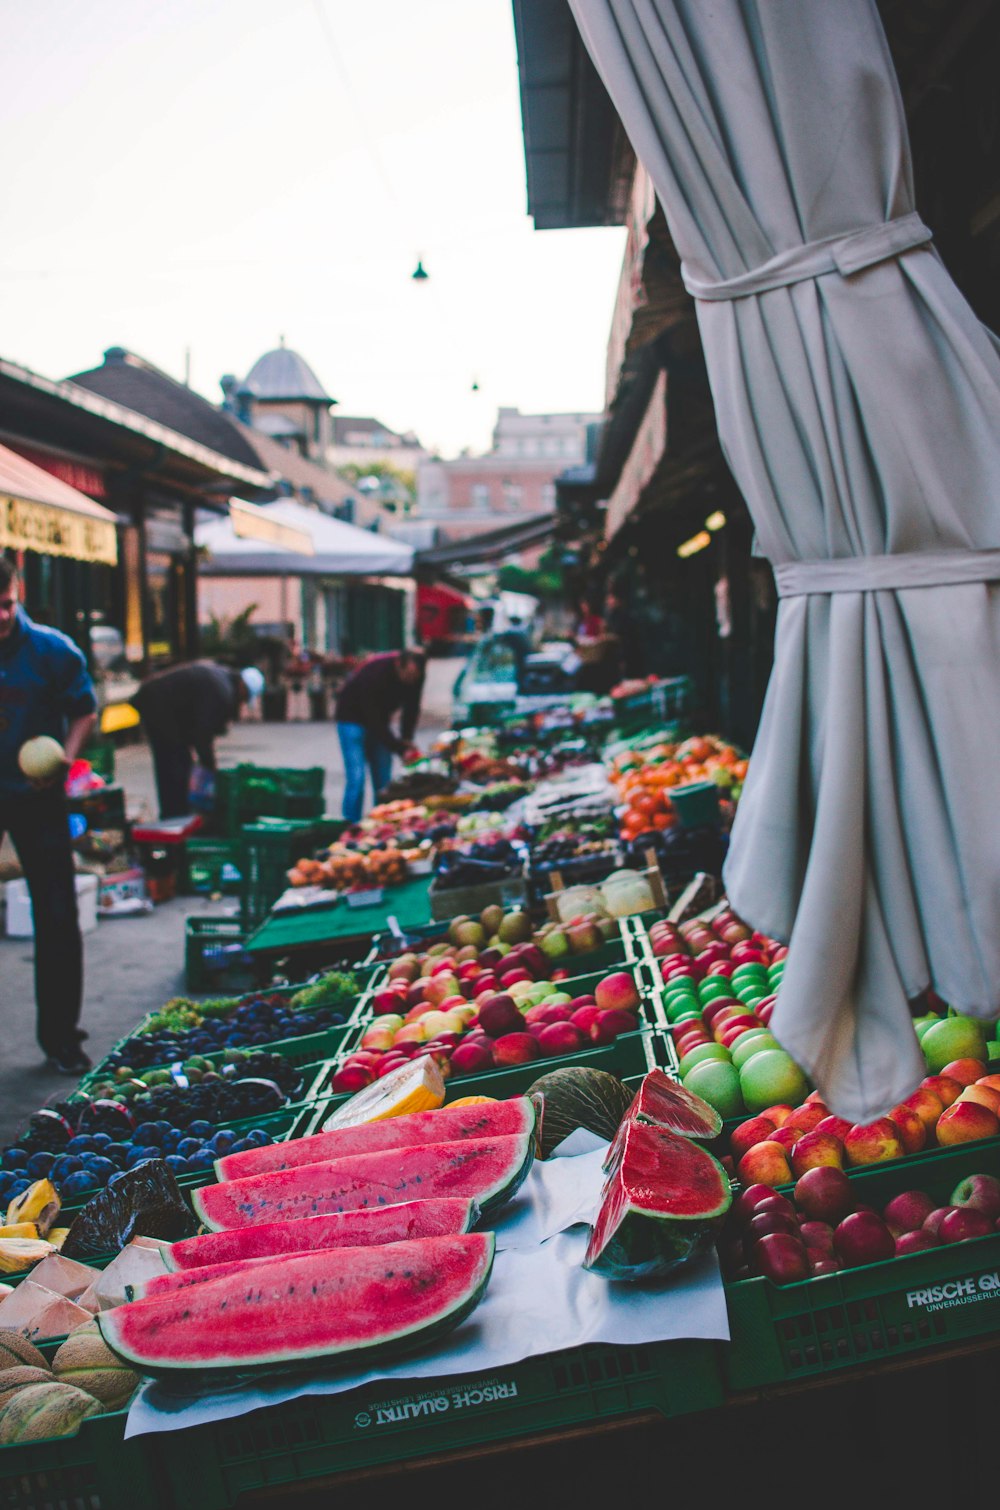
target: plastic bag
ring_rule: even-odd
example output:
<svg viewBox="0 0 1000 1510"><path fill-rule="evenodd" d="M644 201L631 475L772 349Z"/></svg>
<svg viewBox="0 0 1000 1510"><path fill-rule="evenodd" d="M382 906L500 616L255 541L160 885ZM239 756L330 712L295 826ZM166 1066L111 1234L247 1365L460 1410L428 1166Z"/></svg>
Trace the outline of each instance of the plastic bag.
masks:
<svg viewBox="0 0 1000 1510"><path fill-rule="evenodd" d="M208 812L214 808L216 793L216 779L214 771L197 764L193 767L189 793L192 812Z"/></svg>

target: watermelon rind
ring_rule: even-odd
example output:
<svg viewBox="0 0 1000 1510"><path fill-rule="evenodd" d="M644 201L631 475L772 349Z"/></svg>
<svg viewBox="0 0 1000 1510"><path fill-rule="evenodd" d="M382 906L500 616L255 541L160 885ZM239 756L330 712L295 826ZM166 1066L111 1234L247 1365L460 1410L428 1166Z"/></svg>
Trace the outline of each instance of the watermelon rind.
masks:
<svg viewBox="0 0 1000 1510"><path fill-rule="evenodd" d="M599 1209L593 1223L582 1267L614 1280L641 1281L666 1277L684 1263L710 1247L732 1201L732 1184L723 1166L702 1144L649 1123L631 1122L624 1125L619 1156L604 1183Z"/></svg>
<svg viewBox="0 0 1000 1510"><path fill-rule="evenodd" d="M495 1253L495 1234L483 1232L413 1240L401 1243L291 1255L213 1280L119 1306L98 1314L99 1331L116 1354L145 1373L159 1378L192 1371L200 1386L212 1379L223 1381L257 1370L298 1368L322 1359L341 1367L425 1349L461 1323L478 1305L489 1281Z"/></svg>
<svg viewBox="0 0 1000 1510"><path fill-rule="evenodd" d="M535 1107L526 1095L472 1106L446 1106L323 1131L304 1137L223 1156L215 1162L216 1177L221 1181L389 1148L401 1148L461 1139L535 1132Z"/></svg>
<svg viewBox="0 0 1000 1510"><path fill-rule="evenodd" d="M511 1199L526 1178L534 1158L534 1136L529 1133L479 1139L468 1139L423 1145L405 1150L387 1149L201 1187L190 1192L198 1219L211 1230L308 1217L339 1211L397 1204L411 1199L450 1196L474 1198L484 1219Z"/></svg>
<svg viewBox="0 0 1000 1510"><path fill-rule="evenodd" d="M546 1073L533 1082L526 1093L535 1105L537 1116L537 1151L541 1159L547 1159L564 1139L581 1127L611 1141L632 1099L632 1094L619 1078L610 1072L589 1066L567 1065Z"/></svg>
<svg viewBox="0 0 1000 1510"><path fill-rule="evenodd" d="M481 1216L477 1202L468 1198L451 1197L398 1203L394 1205L210 1232L162 1246L163 1259L169 1271L186 1271L220 1263L295 1252L307 1252L330 1247L363 1246L472 1231Z"/></svg>

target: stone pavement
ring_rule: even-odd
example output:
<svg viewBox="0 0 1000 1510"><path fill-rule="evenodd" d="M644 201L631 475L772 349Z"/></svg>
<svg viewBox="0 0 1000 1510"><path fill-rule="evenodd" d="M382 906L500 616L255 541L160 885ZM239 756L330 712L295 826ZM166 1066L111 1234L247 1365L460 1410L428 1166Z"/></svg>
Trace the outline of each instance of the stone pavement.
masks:
<svg viewBox="0 0 1000 1510"><path fill-rule="evenodd" d="M221 903L198 897L181 897L158 906L152 914L102 918L96 931L85 936L85 994L82 1024L90 1036L85 1046L95 1062L145 1014L183 990L185 923L191 915L221 915L236 908L235 898ZM34 1033L33 941L11 938L0 935L0 1146L17 1136L32 1111L71 1090L75 1081L44 1071ZM217 744L217 759L222 767L247 760L259 764L303 767L326 766L326 811L339 814L344 773L334 724L291 721L283 723L240 722ZM430 660L417 741L422 745L450 724L450 693L463 662L452 657ZM129 817L156 817L155 794L149 751L143 743L122 747L117 756L117 780L124 786Z"/></svg>

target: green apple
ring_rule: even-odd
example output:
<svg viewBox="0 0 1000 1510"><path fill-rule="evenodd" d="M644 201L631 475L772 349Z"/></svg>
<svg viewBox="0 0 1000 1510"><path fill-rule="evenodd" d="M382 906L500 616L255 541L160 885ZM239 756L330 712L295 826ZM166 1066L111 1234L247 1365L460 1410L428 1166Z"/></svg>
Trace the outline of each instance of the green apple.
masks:
<svg viewBox="0 0 1000 1510"><path fill-rule="evenodd" d="M781 1044L767 1028L742 1033L736 1040L732 1049L732 1061L739 1070L756 1053L766 1050L779 1049Z"/></svg>
<svg viewBox="0 0 1000 1510"><path fill-rule="evenodd" d="M964 1058L969 1058L984 1061L988 1058L985 1025L979 1020L961 1015L955 1015L944 1018L928 1027L919 1042L930 1074L939 1074L949 1062Z"/></svg>
<svg viewBox="0 0 1000 1510"><path fill-rule="evenodd" d="M724 1119L744 1115L747 1110L742 1092L740 1075L733 1064L716 1059L704 1059L699 1063L694 1065L683 1079L684 1088L699 1096L717 1111Z"/></svg>
<svg viewBox="0 0 1000 1510"><path fill-rule="evenodd" d="M750 961L739 965L734 969L730 978L732 982L736 983L752 979L765 983L769 977L767 967L760 963L754 961Z"/></svg>
<svg viewBox="0 0 1000 1510"><path fill-rule="evenodd" d="M703 978L697 989L698 998L703 1006L707 1005L711 1001L719 997L728 997L734 994L732 986L727 978L720 976L712 976Z"/></svg>
<svg viewBox="0 0 1000 1510"><path fill-rule="evenodd" d="M686 1053L680 1060L678 1072L683 1081L690 1070L697 1064L707 1060L712 1060L730 1063L730 1052L721 1044L713 1042L697 1045Z"/></svg>
<svg viewBox="0 0 1000 1510"><path fill-rule="evenodd" d="M918 1039L922 1041L924 1035L930 1027L944 1020L940 1014L934 1013L928 1013L921 1017L915 1018L913 1022L914 1029L917 1035Z"/></svg>
<svg viewBox="0 0 1000 1510"><path fill-rule="evenodd" d="M738 1073L747 1111L752 1115L757 1115L773 1105L789 1105L797 1108L811 1089L805 1074L788 1053L779 1048L763 1050L747 1059Z"/></svg>
<svg viewBox="0 0 1000 1510"><path fill-rule="evenodd" d="M677 1024L683 1021L694 1020L700 1020L702 1015L700 1007L688 999L679 999L666 1004L666 1013L668 1020L671 1024Z"/></svg>

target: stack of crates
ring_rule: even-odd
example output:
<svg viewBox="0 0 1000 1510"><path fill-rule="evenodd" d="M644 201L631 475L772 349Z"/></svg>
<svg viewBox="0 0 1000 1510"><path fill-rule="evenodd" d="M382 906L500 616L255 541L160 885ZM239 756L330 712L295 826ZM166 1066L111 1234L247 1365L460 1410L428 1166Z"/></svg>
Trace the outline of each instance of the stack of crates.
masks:
<svg viewBox="0 0 1000 1510"><path fill-rule="evenodd" d="M241 923L250 932L262 922L275 902L288 886L287 873L297 860L311 855L334 841L347 825L343 820L332 818L288 818L262 817L257 822L243 824L240 833Z"/></svg>
<svg viewBox="0 0 1000 1510"><path fill-rule="evenodd" d="M233 839L238 838L242 827L264 817L291 820L314 819L323 816L325 772L323 767L299 768L266 767L243 763L234 767L220 770L216 773L216 796L212 827L218 835Z"/></svg>

